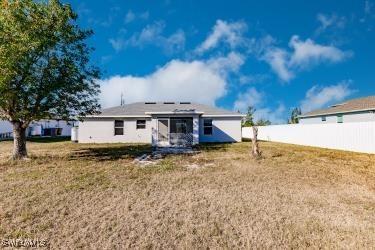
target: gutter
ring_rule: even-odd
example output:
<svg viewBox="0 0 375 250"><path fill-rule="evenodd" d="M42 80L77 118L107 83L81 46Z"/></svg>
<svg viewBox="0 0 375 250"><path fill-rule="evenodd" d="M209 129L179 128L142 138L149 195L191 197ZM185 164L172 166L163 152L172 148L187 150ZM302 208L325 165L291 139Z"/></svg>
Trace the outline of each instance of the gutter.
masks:
<svg viewBox="0 0 375 250"><path fill-rule="evenodd" d="M204 114L206 115L202 115L202 117L239 117L243 118L241 117L246 117L246 115L242 114L236 114L220 115L214 115Z"/></svg>
<svg viewBox="0 0 375 250"><path fill-rule="evenodd" d="M83 117L83 119L88 118L151 118L151 115L89 115L91 116L87 116Z"/></svg>
<svg viewBox="0 0 375 250"><path fill-rule="evenodd" d="M165 112L145 112L146 115L162 115L169 114L174 115L178 114L177 115L181 114L186 115L196 115L194 114L199 115L205 113L203 112L198 111L192 112L177 112L171 111L167 111Z"/></svg>
<svg viewBox="0 0 375 250"><path fill-rule="evenodd" d="M173 112L145 112L146 115L92 115L83 117L83 119L88 118L152 118L152 115L169 115L167 114L174 115L201 115L201 117L239 117L241 118L247 116L243 114L238 114L218 115L214 115L204 114L204 112L187 113Z"/></svg>

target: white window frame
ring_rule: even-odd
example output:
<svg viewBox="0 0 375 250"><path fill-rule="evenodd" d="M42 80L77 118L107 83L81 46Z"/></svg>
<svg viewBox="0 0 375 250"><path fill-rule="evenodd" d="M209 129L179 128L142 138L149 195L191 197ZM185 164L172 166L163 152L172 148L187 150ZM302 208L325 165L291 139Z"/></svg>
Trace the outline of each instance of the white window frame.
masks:
<svg viewBox="0 0 375 250"><path fill-rule="evenodd" d="M337 123L343 123L344 121L343 116L344 115L340 114L338 115L337 116Z"/></svg>
<svg viewBox="0 0 375 250"><path fill-rule="evenodd" d="M125 133L124 129L125 121L123 120L115 120L114 123L114 136L120 136L124 135L124 131ZM116 129L120 129L121 128L122 130L122 134L116 134ZM118 121L122 122L122 126L116 126L116 122L120 122Z"/></svg>
<svg viewBox="0 0 375 250"><path fill-rule="evenodd" d="M203 119L203 135L208 136L212 136L213 134L213 119L209 118L205 119ZM211 132L210 134L206 134L205 132L205 128L211 128ZM205 121L211 121L211 125L205 125Z"/></svg>
<svg viewBox="0 0 375 250"><path fill-rule="evenodd" d="M146 129L146 123L147 123L145 119L138 119L140 120L136 120L136 127L137 131L139 129ZM138 124L139 121L144 121L144 124ZM145 127L138 127L139 125L143 126Z"/></svg>

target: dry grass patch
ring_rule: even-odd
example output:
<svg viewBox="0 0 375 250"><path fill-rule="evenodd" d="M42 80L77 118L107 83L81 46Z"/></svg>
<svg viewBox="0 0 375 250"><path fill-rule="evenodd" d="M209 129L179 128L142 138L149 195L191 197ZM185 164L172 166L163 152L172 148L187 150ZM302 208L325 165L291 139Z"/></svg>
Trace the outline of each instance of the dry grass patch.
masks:
<svg viewBox="0 0 375 250"><path fill-rule="evenodd" d="M372 248L375 244L375 155L369 155L265 142L260 144L264 157L258 162L249 157L249 143L205 145L200 147L201 153L194 155L175 155L166 157L155 166L141 168L132 164L134 158L152 150L148 145L104 144L75 144L63 141L50 142L38 141L29 143L31 160L16 162L9 161L12 142L0 142L0 238L25 237L48 238L52 248L117 248L310 248ZM193 164L202 167L196 168L185 167Z"/></svg>

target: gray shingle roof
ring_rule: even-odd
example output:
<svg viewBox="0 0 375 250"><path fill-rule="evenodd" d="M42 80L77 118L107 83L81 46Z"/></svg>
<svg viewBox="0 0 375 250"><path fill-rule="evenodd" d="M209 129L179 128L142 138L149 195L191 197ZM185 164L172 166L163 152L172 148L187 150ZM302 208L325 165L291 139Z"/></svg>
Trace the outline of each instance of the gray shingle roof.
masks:
<svg viewBox="0 0 375 250"><path fill-rule="evenodd" d="M299 117L307 117L323 115L336 114L352 112L359 111L368 111L375 110L375 96L368 96L370 97L359 98L346 101L342 103L337 104L325 109L316 110L302 115Z"/></svg>
<svg viewBox="0 0 375 250"><path fill-rule="evenodd" d="M98 116L145 116L147 112L173 112L185 110L186 111L204 112L204 115L227 115L231 116L235 115L242 116L239 113L223 109L201 104L184 102L177 102L173 103L163 102L136 102L138 103L133 103L115 107L103 109Z"/></svg>

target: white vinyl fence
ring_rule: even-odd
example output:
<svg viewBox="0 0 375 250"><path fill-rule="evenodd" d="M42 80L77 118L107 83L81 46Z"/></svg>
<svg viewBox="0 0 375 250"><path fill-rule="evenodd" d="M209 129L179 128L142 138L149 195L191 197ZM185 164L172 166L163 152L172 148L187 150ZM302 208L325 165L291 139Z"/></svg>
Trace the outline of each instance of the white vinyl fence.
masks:
<svg viewBox="0 0 375 250"><path fill-rule="evenodd" d="M281 125L259 126L258 129L258 139L261 140L278 142L326 148L343 150L367 153L375 153L375 122L357 122L355 123L344 123L322 124L295 124ZM242 138L253 138L252 128L247 127L242 129Z"/></svg>

